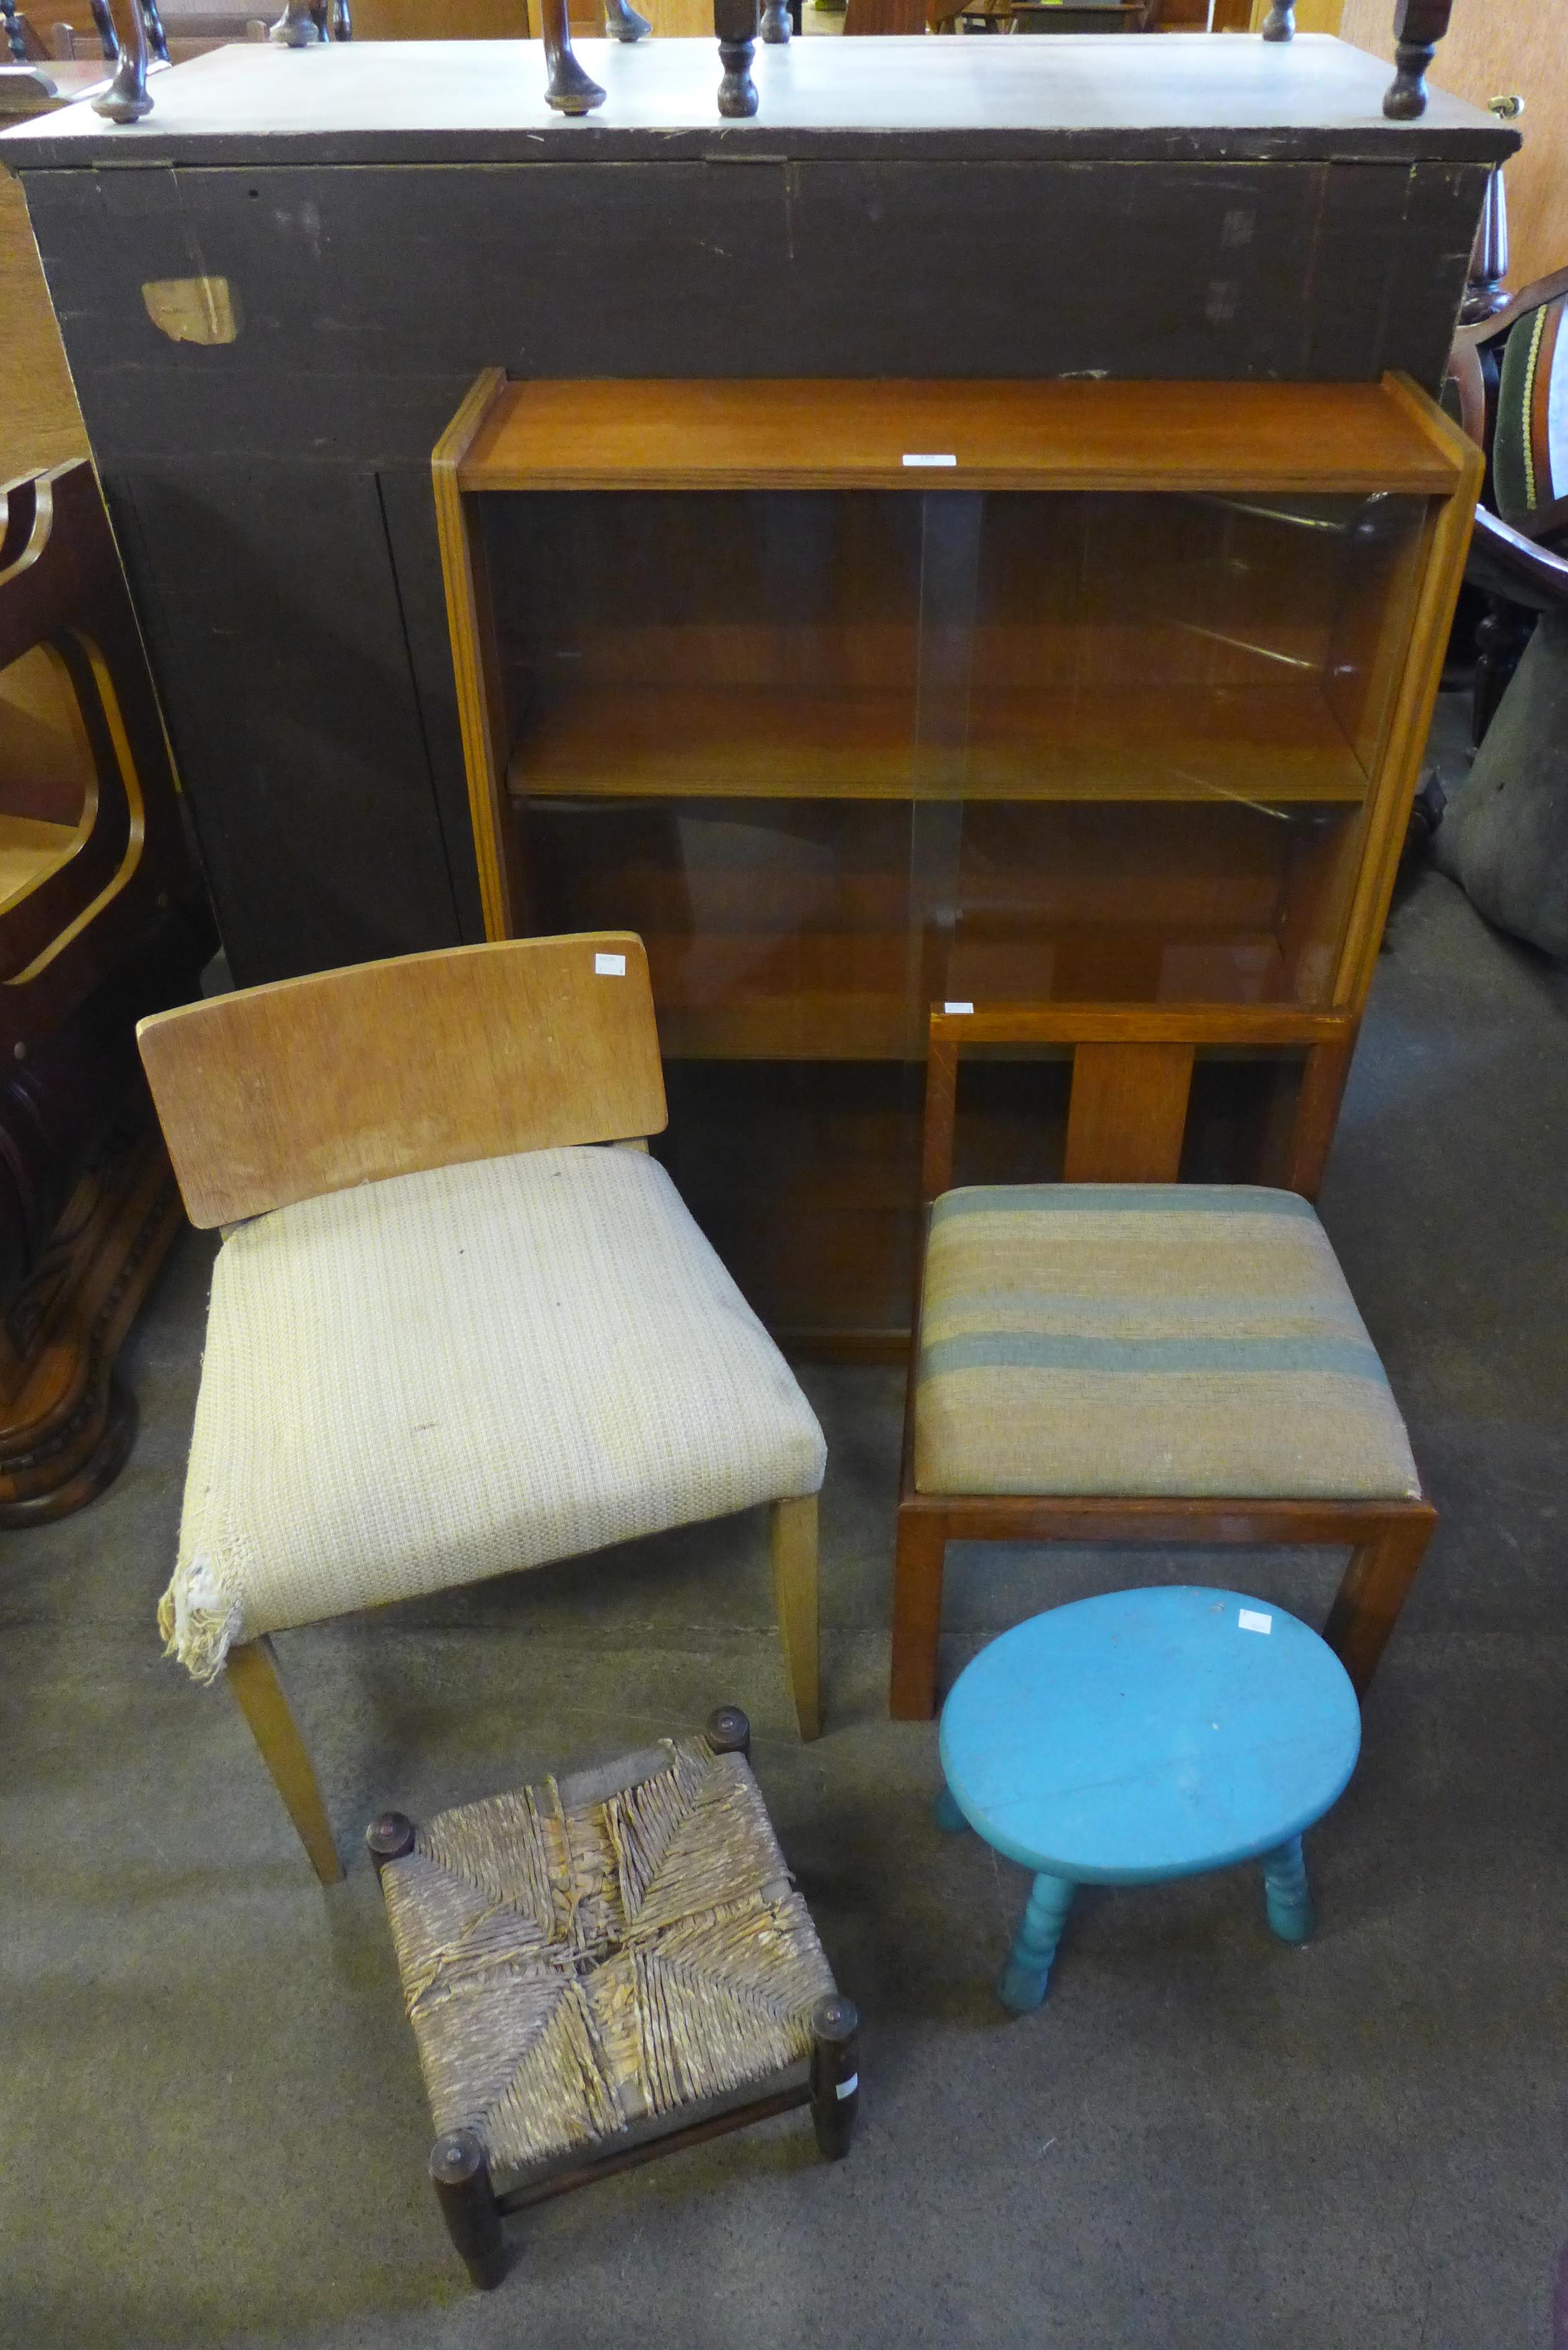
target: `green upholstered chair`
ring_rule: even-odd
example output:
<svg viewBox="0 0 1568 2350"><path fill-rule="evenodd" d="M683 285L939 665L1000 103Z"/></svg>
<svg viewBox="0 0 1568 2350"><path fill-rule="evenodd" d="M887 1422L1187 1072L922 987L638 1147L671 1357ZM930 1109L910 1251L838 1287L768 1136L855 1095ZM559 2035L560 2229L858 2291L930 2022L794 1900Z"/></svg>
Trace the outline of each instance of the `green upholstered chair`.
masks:
<svg viewBox="0 0 1568 2350"><path fill-rule="evenodd" d="M911 1367L895 1577L892 1711L919 1719L933 1712L945 1547L949 1540L1227 1545L1345 1545L1352 1554L1325 1630L1359 1691L1369 1682L1435 1524L1391 1390L1311 1201L1322 1174L1355 1032L1350 1014L1270 1005L1043 1004L933 1010L928 1069L923 1189L930 1213ZM967 1046L1074 1048L1064 1182L950 1189L959 1053ZM1178 1181L1196 1050L1291 1051L1301 1067L1274 1186L1184 1184Z"/></svg>

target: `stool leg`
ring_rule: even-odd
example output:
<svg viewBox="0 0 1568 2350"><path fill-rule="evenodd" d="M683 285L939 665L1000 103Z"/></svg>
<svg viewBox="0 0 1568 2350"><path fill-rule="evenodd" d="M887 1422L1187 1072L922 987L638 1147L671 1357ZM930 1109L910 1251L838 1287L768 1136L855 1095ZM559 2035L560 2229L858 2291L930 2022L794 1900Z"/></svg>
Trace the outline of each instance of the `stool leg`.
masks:
<svg viewBox="0 0 1568 2350"><path fill-rule="evenodd" d="M1002 2003L1016 2012L1029 2012L1039 2007L1045 1998L1050 1970L1076 1888L1074 1882L1043 1872L1035 1877L1024 1914L998 1988Z"/></svg>
<svg viewBox="0 0 1568 2350"><path fill-rule="evenodd" d="M969 1822L958 1805L949 1788L944 1785L935 1802L934 1817L936 1825L945 1833L955 1834L966 1831L969 1826Z"/></svg>
<svg viewBox="0 0 1568 2350"><path fill-rule="evenodd" d="M813 2044L810 2069L811 2110L819 2149L826 2160L836 2161L846 2156L854 2129L858 2103L858 2013L854 2002L838 1994L818 2000L811 2013Z"/></svg>
<svg viewBox="0 0 1568 2350"><path fill-rule="evenodd" d="M1314 1933L1316 1921L1305 1869L1302 1840L1299 1835L1263 1857L1262 1867L1269 1927L1279 1939L1293 1943L1305 1942Z"/></svg>
<svg viewBox="0 0 1568 2350"><path fill-rule="evenodd" d="M505 2270L500 2220L483 2147L474 2132L462 2128L439 2137L431 2153L429 2169L450 2235L476 2288L488 2291L500 2284Z"/></svg>
<svg viewBox="0 0 1568 2350"><path fill-rule="evenodd" d="M929 1720L936 1711L935 1688L941 1618L943 1574L947 1537L945 1519L931 1513L901 1506L898 1517L894 1583L890 1712L895 1719Z"/></svg>

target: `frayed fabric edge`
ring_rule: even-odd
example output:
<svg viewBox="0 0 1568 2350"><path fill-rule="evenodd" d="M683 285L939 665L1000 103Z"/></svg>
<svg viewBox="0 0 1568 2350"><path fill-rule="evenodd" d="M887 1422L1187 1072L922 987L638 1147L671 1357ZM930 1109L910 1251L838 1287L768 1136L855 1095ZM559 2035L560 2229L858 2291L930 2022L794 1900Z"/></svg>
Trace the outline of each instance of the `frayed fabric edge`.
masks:
<svg viewBox="0 0 1568 2350"><path fill-rule="evenodd" d="M204 1553L197 1553L189 1562L179 1566L158 1607L158 1624L165 1641L164 1655L177 1659L199 1683L212 1683L222 1670L231 1646L244 1636L242 1603L224 1593L213 1560Z"/></svg>

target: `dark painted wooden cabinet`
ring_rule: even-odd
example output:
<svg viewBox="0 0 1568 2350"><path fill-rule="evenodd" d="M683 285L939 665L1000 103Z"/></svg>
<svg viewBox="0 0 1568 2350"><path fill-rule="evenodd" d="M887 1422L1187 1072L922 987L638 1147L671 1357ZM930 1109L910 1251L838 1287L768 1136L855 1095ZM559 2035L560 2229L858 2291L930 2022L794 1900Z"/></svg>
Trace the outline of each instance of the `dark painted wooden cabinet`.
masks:
<svg viewBox="0 0 1568 2350"><path fill-rule="evenodd" d="M1450 337L1487 171L1515 134L1438 93L1417 124L1383 119L1384 66L1336 42L1177 37L1127 43L805 42L759 55L757 118L721 123L711 43L584 44L607 103L584 123L548 114L537 45L471 43L223 49L158 77L147 121L115 129L79 106L0 137L0 157L20 172L97 461L121 537L235 974L247 982L483 934L431 501L430 451L481 367L515 377L1057 377L1370 381L1397 368L1435 390ZM200 299L157 292L221 279Z"/></svg>

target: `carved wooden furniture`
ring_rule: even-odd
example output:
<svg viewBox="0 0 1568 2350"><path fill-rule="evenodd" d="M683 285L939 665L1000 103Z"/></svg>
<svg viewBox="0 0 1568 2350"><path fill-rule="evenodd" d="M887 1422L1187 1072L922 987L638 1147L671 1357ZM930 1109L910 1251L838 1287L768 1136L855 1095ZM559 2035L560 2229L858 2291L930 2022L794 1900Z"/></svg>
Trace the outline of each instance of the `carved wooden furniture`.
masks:
<svg viewBox="0 0 1568 2350"><path fill-rule="evenodd" d="M1352 1550L1325 1634L1359 1692L1368 1685L1435 1524L1386 1379L1310 1202L1323 1174L1357 1024L1348 1012L1263 1006L953 1005L930 1013L922 1185L929 1213L909 1383L896 1559L891 1705L896 1717L924 1719L933 1711L945 1549L949 1541L1350 1545ZM1073 1048L1063 1182L952 1188L960 1053L984 1048ZM1300 1070L1278 1098L1282 1189L1183 1183L1195 1057L1199 1049L1295 1050Z"/></svg>
<svg viewBox="0 0 1568 2350"><path fill-rule="evenodd" d="M0 485L0 1526L63 1514L99 1492L122 1463L135 1427L131 1401L113 1382L114 1358L181 1221L179 1203L137 1066L131 1029L137 1015L191 995L213 942L184 842L161 719L134 617L90 464L82 459Z"/></svg>
<svg viewBox="0 0 1568 2350"><path fill-rule="evenodd" d="M1163 1587L1119 1592L1053 1609L992 1640L961 1675L943 1709L940 1744L945 1783L936 1819L949 1832L971 1826L999 1852L1033 1872L1033 1888L998 1988L1003 2005L1028 2013L1044 2002L1063 1929L1080 1884L1144 1886L1261 1860L1269 1927L1281 1940L1299 1945L1315 1930L1301 1839L1344 1792L1359 1753L1361 1720L1347 1674L1317 1636L1288 1614L1226 1590Z"/></svg>
<svg viewBox="0 0 1568 2350"><path fill-rule="evenodd" d="M716 1710L702 1739L667 1740L619 1761L442 1814L419 1829L402 1814L384 1814L369 1831L437 2132L429 2169L452 2239L476 2286L493 2289L503 2276L502 2216L705 2139L809 2104L820 2152L831 2161L847 2154L858 2103L857 2011L838 1993L805 1901L794 1887L749 1764L749 1722L737 1707Z"/></svg>
<svg viewBox="0 0 1568 2350"><path fill-rule="evenodd" d="M842 1355L901 1356L913 1266L920 1073L932 998L1203 1000L1360 1009L1376 950L1464 552L1480 457L1413 387L855 382L513 382L481 377L435 452L435 486L485 915L492 937L622 922L646 938L677 1117L668 1150L678 1182L763 1317L795 1344ZM991 1072L973 1132L979 1173L1033 1164L1032 1109L1016 1072ZM1226 1172L1268 1172L1265 1131L1238 1100Z"/></svg>
<svg viewBox="0 0 1568 2350"><path fill-rule="evenodd" d="M321 1880L340 1874L320 1794L276 1683L267 1636L275 1630L597 1549L659 1530L769 1503L781 1636L801 1735L818 1733L816 1505L825 1457L821 1431L789 1372L645 1148L667 1117L646 959L636 937L606 931L363 965L213 1000L141 1024L140 1048L189 1214L200 1228L234 1224L217 1261L175 1576L160 1615L169 1646L200 1679L227 1673Z"/></svg>

